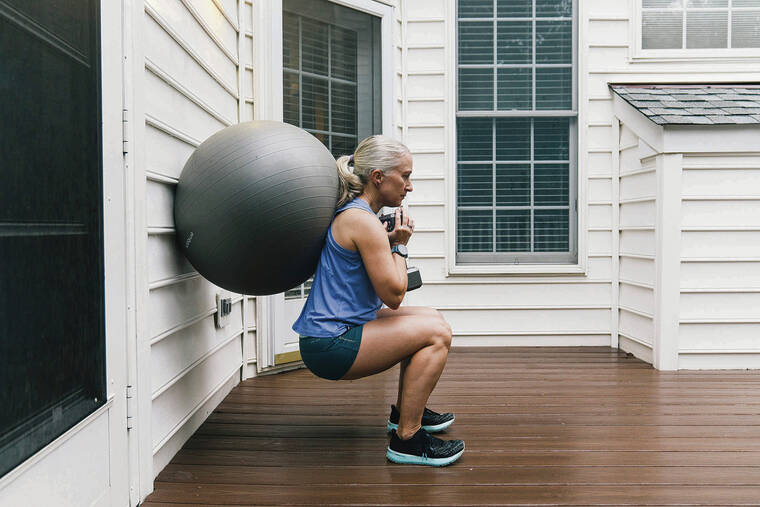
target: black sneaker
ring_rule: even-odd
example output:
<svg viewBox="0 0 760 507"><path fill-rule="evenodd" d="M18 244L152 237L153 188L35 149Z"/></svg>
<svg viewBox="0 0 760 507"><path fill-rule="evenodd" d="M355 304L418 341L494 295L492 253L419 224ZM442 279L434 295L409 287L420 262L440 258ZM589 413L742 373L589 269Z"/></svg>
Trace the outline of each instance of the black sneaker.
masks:
<svg viewBox="0 0 760 507"><path fill-rule="evenodd" d="M454 413L446 413L440 414L425 407L423 414L421 424L422 429L429 433L435 433L443 431L447 428L454 422L455 418ZM387 426L387 431L390 432L398 429L400 414L395 405L391 405L391 410Z"/></svg>
<svg viewBox="0 0 760 507"><path fill-rule="evenodd" d="M391 437L386 455L389 460L395 463L437 466L446 466L456 461L464 453L465 445L462 440L443 440L433 436L421 428L409 440L401 440L394 429L391 433Z"/></svg>

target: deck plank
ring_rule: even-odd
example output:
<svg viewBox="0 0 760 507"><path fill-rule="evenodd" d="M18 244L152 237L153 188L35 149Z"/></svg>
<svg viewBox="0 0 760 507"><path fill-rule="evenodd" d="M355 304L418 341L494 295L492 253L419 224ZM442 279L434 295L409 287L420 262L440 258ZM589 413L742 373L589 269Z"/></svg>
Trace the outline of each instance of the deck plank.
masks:
<svg viewBox="0 0 760 507"><path fill-rule="evenodd" d="M339 383L320 380L304 370L246 380L233 390L156 479L154 491L142 505L521 505L759 505L760 495L760 372L738 370L661 372L618 350L602 347L453 349L440 383L429 401L432 407L457 413L457 419L444 438L464 438L468 448L458 463L443 469L395 465L385 460L385 418L396 393L397 369L365 379Z"/></svg>

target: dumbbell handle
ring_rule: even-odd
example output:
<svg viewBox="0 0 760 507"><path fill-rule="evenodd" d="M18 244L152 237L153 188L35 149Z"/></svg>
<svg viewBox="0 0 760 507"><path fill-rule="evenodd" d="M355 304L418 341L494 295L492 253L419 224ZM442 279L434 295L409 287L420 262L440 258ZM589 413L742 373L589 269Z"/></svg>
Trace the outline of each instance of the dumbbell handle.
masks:
<svg viewBox="0 0 760 507"><path fill-rule="evenodd" d="M418 268L409 266L407 269L408 283L407 292L414 290L422 286L422 280L420 272Z"/></svg>

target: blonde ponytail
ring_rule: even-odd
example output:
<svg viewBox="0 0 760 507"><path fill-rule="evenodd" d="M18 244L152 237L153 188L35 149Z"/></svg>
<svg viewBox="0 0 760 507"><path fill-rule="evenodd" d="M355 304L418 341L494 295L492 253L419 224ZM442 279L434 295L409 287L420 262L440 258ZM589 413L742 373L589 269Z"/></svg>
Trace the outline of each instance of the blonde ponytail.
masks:
<svg viewBox="0 0 760 507"><path fill-rule="evenodd" d="M366 138L359 144L352 156L345 155L338 158L336 163L339 180L340 196L336 207L340 207L349 202L362 193L364 186L368 183L371 172L376 169L380 170L385 174L399 164L401 158L409 153L408 148L403 144L387 136L375 135Z"/></svg>

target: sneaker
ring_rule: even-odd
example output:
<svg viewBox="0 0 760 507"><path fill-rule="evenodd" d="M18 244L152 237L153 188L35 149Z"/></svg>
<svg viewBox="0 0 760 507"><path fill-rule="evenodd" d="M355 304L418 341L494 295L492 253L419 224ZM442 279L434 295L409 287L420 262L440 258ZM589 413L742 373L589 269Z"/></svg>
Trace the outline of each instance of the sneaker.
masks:
<svg viewBox="0 0 760 507"><path fill-rule="evenodd" d="M453 463L464 453L465 443L461 440L443 440L433 436L421 428L409 440L401 440L395 430L391 432L391 436L386 455L389 460L395 463L437 466L445 466Z"/></svg>
<svg viewBox="0 0 760 507"><path fill-rule="evenodd" d="M423 414L421 424L421 428L428 433L435 433L443 431L447 428L454 422L455 418L454 413L446 413L440 414L425 407ZM387 425L387 433L398 429L398 425L400 414L395 405L391 405L391 411Z"/></svg>

